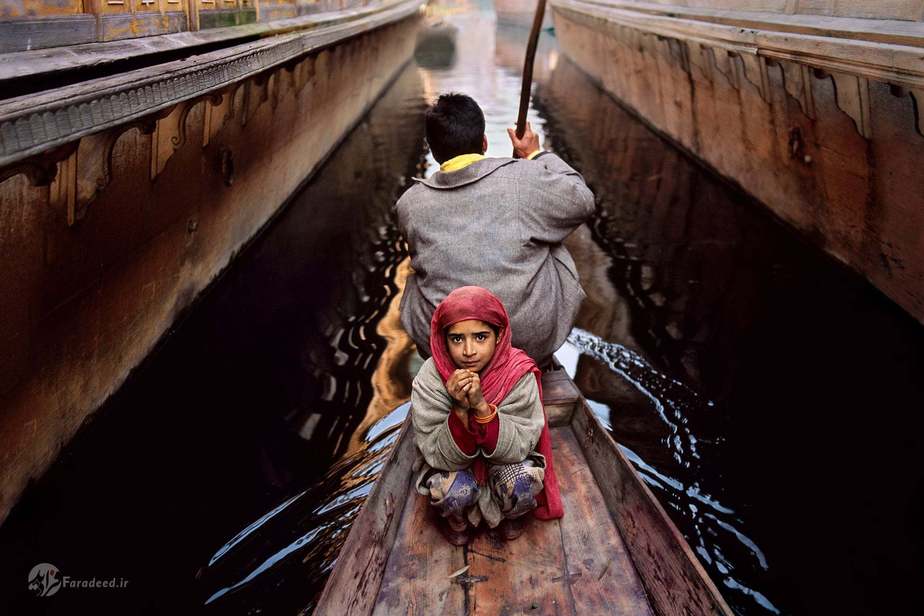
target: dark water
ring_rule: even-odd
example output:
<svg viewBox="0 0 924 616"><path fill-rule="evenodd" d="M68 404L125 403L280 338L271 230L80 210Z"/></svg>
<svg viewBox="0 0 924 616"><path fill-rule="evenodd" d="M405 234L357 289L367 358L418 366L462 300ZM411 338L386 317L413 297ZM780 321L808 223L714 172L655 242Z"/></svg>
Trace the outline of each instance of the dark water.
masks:
<svg viewBox="0 0 924 616"><path fill-rule="evenodd" d="M358 430L375 407L389 412L407 399L409 345L389 323L387 312L398 291L394 272L407 253L392 220L391 207L422 160L421 77L413 67L405 71L313 180L270 227L223 276L131 380L79 434L44 479L30 489L0 531L0 614L54 613L135 614L181 614L201 611L218 614L297 613L310 605L380 464L377 452L392 438L382 422L361 439ZM39 599L26 592L28 570L45 561L73 578L119 576L130 580L126 589L62 590L54 596Z"/></svg>
<svg viewBox="0 0 924 616"><path fill-rule="evenodd" d="M872 287L808 245L759 206L721 182L653 134L590 83L572 64L563 60L536 95L553 146L580 169L598 197L599 213L592 226L593 243L574 243L588 295L571 341L582 351L576 382L612 425L617 440L624 444L731 604L741 613L858 614L921 613L924 601L915 590L924 580L924 548L919 522L924 518L924 468L919 461L924 423L924 330Z"/></svg>
<svg viewBox="0 0 924 616"><path fill-rule="evenodd" d="M485 107L491 156L509 154L504 130L515 116L525 32L496 28L491 12L475 10L446 17L460 31L454 46L433 40L273 225L245 252L122 390L75 439L44 479L31 488L0 531L0 613L185 614L308 614L405 415L409 380L419 360L397 322L396 301L406 274L406 252L389 209L411 176L434 168L423 149L421 115L425 99L448 89L469 92ZM598 197L599 215L569 241L588 293L576 330L560 356L658 495L734 608L741 614L874 614L919 612L924 605L915 590L924 577L921 444L924 388L924 330L867 284L800 241L797 235L653 134L587 81L546 38L540 48L532 123L547 143L582 171ZM44 561L73 577L126 577L126 589L65 590L39 599L26 592L28 570Z"/></svg>

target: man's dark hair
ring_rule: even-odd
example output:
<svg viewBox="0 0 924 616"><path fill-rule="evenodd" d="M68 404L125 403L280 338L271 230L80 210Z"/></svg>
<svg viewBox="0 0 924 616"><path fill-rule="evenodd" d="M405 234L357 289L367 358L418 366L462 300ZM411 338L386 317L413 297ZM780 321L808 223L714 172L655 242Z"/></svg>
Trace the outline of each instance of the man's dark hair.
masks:
<svg viewBox="0 0 924 616"><path fill-rule="evenodd" d="M432 153L437 162L442 163L456 156L472 153L482 153L483 139L485 128L484 114L476 102L469 96L457 93L448 93L440 96L436 102L425 112L426 138Z"/></svg>

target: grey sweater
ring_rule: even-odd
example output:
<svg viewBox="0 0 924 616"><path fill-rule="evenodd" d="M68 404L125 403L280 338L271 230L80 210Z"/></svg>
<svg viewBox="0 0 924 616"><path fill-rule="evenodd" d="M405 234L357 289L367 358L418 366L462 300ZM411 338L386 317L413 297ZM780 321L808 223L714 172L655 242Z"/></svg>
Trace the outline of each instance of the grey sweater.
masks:
<svg viewBox="0 0 924 616"><path fill-rule="evenodd" d="M488 464L507 464L521 462L530 456L541 469L545 466L544 456L534 451L545 422L544 414L535 377L531 372L524 375L498 406L499 433L496 447L493 452L477 451L470 456L460 450L452 436L448 422L452 406L452 400L431 357L425 361L413 382L410 411L415 440L420 456L414 466L419 472L416 484L419 492L425 495L429 493L422 482L430 470L455 471L469 467L476 458L482 456ZM470 521L477 525L479 517L483 516L492 528L501 520L501 513L490 496L490 490L482 490L478 505L480 515L470 516Z"/></svg>
<svg viewBox="0 0 924 616"><path fill-rule="evenodd" d="M485 287L499 297L510 314L513 343L539 362L551 355L566 340L584 295L573 260L561 242L594 213L594 197L579 174L553 153L544 153L531 161L508 158L486 158L455 172L439 172L409 188L396 204L400 230L408 241L414 273L408 279L401 304L401 322L424 354L429 356L429 322L436 305L458 286L473 285Z"/></svg>

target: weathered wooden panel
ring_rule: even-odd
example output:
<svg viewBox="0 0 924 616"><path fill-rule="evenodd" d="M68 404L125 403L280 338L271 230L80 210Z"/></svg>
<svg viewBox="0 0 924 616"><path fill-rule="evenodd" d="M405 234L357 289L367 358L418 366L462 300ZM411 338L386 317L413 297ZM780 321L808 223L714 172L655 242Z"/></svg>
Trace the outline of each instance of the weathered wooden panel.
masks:
<svg viewBox="0 0 924 616"><path fill-rule="evenodd" d="M428 498L419 495L406 483L409 491L401 520L401 525L387 564L384 578L372 611L375 616L385 616L396 614L411 616L465 616L465 587L458 582L462 574L451 577L455 573L465 568L466 557L463 548L451 545L444 539L436 525L438 518L429 505Z"/></svg>
<svg viewBox="0 0 924 616"><path fill-rule="evenodd" d="M913 230L924 228L924 176L911 170L924 166L924 135L914 94L924 77L919 47L889 46L847 38L828 38L777 31L728 29L725 25L664 17L642 19L588 6L586 10L573 0L555 0L557 34L565 53L609 92L691 153L743 187L788 222L822 244L824 249L861 273L919 320L924 320L924 238ZM646 34L651 29L670 40L667 53L658 38ZM894 222L901 218L906 222L902 229Z"/></svg>
<svg viewBox="0 0 924 616"><path fill-rule="evenodd" d="M543 403L550 427L570 425L573 412L580 402L580 393L563 368L543 373L542 380L542 389Z"/></svg>
<svg viewBox="0 0 924 616"><path fill-rule="evenodd" d="M0 54L0 80L16 79L26 83L30 80L87 68L99 68L128 58L139 59L158 53L182 51L192 56L200 47L221 45L227 47L239 42L288 33L300 29L318 29L334 22L343 22L342 16L335 13L327 13L323 15L305 15L297 20L288 20L284 22L252 24L244 28L213 28L195 32L185 32L87 45L82 47L78 55L67 49L38 49L16 53ZM380 6L372 6L351 10L348 21L357 21L363 17L383 12ZM319 3L305 3L298 6L305 8L305 13L318 12L323 5ZM248 0L239 0L244 9L249 7ZM15 47L17 41L3 41L7 44ZM193 11L191 18L196 19L199 12ZM169 8L172 4L173 0L167 0Z"/></svg>
<svg viewBox="0 0 924 616"><path fill-rule="evenodd" d="M795 0L793 9L793 13L815 14L846 17L882 19L919 20L921 16L922 4L919 0Z"/></svg>
<svg viewBox="0 0 924 616"><path fill-rule="evenodd" d="M261 3L256 0L88 0L13 0L0 6L0 53L17 52L99 42L107 42L175 33L231 27L260 22L273 22L308 14L352 8L359 11L370 4L362 0L265 0ZM86 48L76 58L84 57L92 65ZM66 52L63 56L75 60L74 55ZM286 29L291 30L296 24L287 24Z"/></svg>
<svg viewBox="0 0 924 616"><path fill-rule="evenodd" d="M468 551L470 567L468 574L473 580L469 596L469 615L478 616L544 614L553 615L575 614L569 585L570 579L567 562L562 547L559 520L541 521L530 518L526 521L523 534L514 541L505 542L492 533L483 532L476 536Z"/></svg>
<svg viewBox="0 0 924 616"><path fill-rule="evenodd" d="M199 15L199 21L200 29L204 29L235 26L257 22L257 14L256 9L250 8L236 8L228 9L223 7L218 1L213 5L203 4L203 9ZM207 0L199 0L204 3ZM212 10L208 10L214 7L216 7Z"/></svg>
<svg viewBox="0 0 924 616"><path fill-rule="evenodd" d="M860 18L909 20L916 21L921 19L923 6L920 0L611 0L610 4L615 4L642 7L657 5L669 8L674 7L735 11L773 12L777 13L834 16Z"/></svg>
<svg viewBox="0 0 924 616"><path fill-rule="evenodd" d="M32 19L28 18L5 21L0 21L0 53L5 53L63 45L74 45L94 41L96 37L96 18L91 15L74 15L60 17L53 19Z"/></svg>
<svg viewBox="0 0 924 616"><path fill-rule="evenodd" d="M411 0L360 14L346 23L334 23L328 27L288 33L200 55L195 63L181 60L27 96L23 96L0 102L0 165L6 165L72 141L82 136L127 123L156 112L168 111L174 105L195 97L213 93L220 88L330 45L346 37L354 36L416 13L418 3Z"/></svg>
<svg viewBox="0 0 924 616"><path fill-rule="evenodd" d="M80 14L83 10L82 0L5 0L0 8L0 19L6 20L19 17L37 17L41 18Z"/></svg>
<svg viewBox="0 0 924 616"><path fill-rule="evenodd" d="M180 314L324 158L412 54L416 19L384 26L325 50L315 59L307 57L262 78L266 95L250 102L244 122L244 88L230 84L220 90L221 98L202 97L171 115L172 109L93 133L49 161L38 160L5 172L0 181L0 280L4 281L0 301L0 342L5 352L0 358L0 468L0 519L4 518L29 479L40 475L87 416L114 392ZM289 87L289 70L300 76L301 86ZM53 177L44 172L47 165L58 171Z"/></svg>
<svg viewBox="0 0 924 616"><path fill-rule="evenodd" d="M187 19L185 13L179 12L162 13L158 12L140 12L133 14L107 14L100 18L100 27L99 40L106 41L179 32L185 30Z"/></svg>

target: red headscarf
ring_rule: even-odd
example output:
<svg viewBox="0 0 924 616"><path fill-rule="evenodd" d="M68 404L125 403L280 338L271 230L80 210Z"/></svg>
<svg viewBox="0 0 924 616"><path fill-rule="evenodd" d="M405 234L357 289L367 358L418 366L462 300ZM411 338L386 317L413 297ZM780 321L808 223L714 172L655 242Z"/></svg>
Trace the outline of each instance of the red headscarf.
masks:
<svg viewBox="0 0 924 616"><path fill-rule="evenodd" d="M445 329L454 324L466 320L479 320L501 328L493 357L479 374L484 398L490 404L500 405L520 379L528 372L534 373L541 398L541 372L534 361L523 350L511 346L511 334L508 314L501 301L487 289L474 286L456 288L438 305L431 320L430 343L433 360L445 385L457 368L446 347ZM556 477L554 472L550 434L547 417L535 450L544 456L546 463L543 491L537 497L538 506L533 515L540 519L554 519L562 517L563 509ZM475 465L483 464L479 458Z"/></svg>

